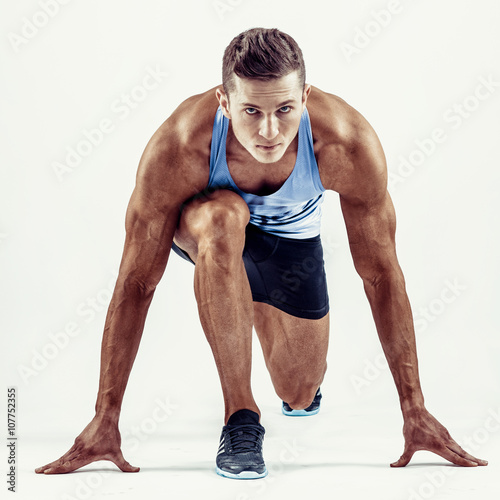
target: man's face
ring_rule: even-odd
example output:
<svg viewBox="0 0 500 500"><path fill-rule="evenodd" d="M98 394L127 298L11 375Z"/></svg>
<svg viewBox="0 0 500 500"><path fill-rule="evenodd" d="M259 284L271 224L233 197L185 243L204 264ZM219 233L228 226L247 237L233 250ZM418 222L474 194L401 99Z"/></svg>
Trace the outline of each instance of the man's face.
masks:
<svg viewBox="0 0 500 500"><path fill-rule="evenodd" d="M234 75L235 90L231 92L229 97L221 90L216 91L224 115L230 119L233 132L239 143L258 161L262 163L273 163L281 159L298 132L301 117L310 89L308 84L303 92L297 70L285 76L267 81L243 78Z"/></svg>

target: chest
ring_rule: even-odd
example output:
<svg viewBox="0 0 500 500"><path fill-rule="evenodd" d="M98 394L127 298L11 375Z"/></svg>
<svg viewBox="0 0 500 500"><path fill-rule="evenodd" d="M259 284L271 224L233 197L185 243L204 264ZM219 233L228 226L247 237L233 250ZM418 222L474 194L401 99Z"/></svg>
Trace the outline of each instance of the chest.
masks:
<svg viewBox="0 0 500 500"><path fill-rule="evenodd" d="M265 196L273 193L279 190L293 172L297 157L297 151L296 144L291 144L287 151L279 161L271 163L262 163L257 161L248 153L226 151L226 158L228 169L232 179L238 188L245 192L261 196Z"/></svg>
<svg viewBox="0 0 500 500"><path fill-rule="evenodd" d="M286 165L266 164L251 164L235 161L228 161L228 166L230 174L237 187L243 191L261 196L265 196L278 191L292 173L294 167L294 163Z"/></svg>

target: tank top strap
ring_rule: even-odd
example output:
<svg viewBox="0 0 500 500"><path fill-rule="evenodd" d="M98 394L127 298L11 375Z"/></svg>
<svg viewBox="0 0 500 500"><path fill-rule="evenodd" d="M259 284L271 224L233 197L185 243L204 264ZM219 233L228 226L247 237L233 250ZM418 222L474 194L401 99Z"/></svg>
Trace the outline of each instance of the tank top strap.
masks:
<svg viewBox="0 0 500 500"><path fill-rule="evenodd" d="M226 160L226 142L229 123L229 120L224 117L220 105L215 115L213 127L210 158L210 171L209 176L208 189L221 188L232 186L231 179Z"/></svg>

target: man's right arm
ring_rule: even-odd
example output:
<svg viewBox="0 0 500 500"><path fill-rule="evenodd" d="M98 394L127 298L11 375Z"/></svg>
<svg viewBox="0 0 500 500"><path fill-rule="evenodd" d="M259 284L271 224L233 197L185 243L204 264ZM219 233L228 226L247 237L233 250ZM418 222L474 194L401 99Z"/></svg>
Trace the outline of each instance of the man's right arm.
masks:
<svg viewBox="0 0 500 500"><path fill-rule="evenodd" d="M179 166L175 153L168 159L160 146L148 145L139 168L137 183L129 204L126 217L126 240L118 278L107 315L104 331L101 354L101 365L99 389L96 405L96 415L106 415L110 418L117 420L129 374L138 349L147 313L155 290L165 270L177 223L182 202L189 197L183 184L184 180L176 174L174 165Z"/></svg>
<svg viewBox="0 0 500 500"><path fill-rule="evenodd" d="M121 440L118 428L118 421L124 393L141 338L147 313L156 287L162 276L167 263L182 204L205 187L209 170L202 168L207 161L204 155L191 146L188 154L183 144L183 134L179 132L179 126L174 114L172 118L163 124L149 142L141 159L137 176L137 182L127 210L126 221L126 239L119 274L106 318L101 350L100 378L95 417L76 439L72 448L58 460L36 469L37 473L49 474L70 472L97 460L111 460L123 471L134 472L140 470L124 460L120 447Z"/></svg>

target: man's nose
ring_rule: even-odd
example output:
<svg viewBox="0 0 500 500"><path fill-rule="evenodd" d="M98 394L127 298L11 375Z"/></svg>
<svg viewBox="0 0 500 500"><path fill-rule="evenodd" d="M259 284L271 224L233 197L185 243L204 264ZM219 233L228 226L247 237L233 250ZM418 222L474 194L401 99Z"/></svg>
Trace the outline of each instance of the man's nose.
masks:
<svg viewBox="0 0 500 500"><path fill-rule="evenodd" d="M259 131L259 135L265 139L269 141L273 139L277 136L279 132L278 128L277 119L275 116L272 115L268 117L264 117L260 125Z"/></svg>

